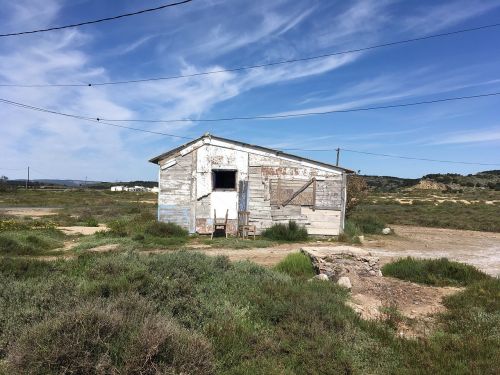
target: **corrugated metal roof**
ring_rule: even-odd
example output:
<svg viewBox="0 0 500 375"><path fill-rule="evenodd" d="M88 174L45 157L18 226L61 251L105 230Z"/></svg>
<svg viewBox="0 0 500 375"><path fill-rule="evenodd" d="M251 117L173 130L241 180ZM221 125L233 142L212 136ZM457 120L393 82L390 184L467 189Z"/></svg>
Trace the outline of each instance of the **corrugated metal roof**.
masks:
<svg viewBox="0 0 500 375"><path fill-rule="evenodd" d="M200 137L175 148L153 158L148 161L157 165L159 161L179 152L184 149L201 140L206 138L209 139L214 139L220 141L225 142L244 147L258 150L273 153L282 157L288 158L292 160L299 161L303 161L311 163L316 164L323 167L330 168L337 170L341 170L347 173L354 173L354 171L346 168L341 167L315 160L291 154L278 150L266 147L251 144L243 142L220 137L206 133Z"/></svg>

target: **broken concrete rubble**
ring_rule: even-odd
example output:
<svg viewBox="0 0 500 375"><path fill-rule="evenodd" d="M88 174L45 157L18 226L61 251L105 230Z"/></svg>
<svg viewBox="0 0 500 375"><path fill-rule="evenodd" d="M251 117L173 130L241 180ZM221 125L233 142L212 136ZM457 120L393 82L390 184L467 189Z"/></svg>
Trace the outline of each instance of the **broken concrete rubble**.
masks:
<svg viewBox="0 0 500 375"><path fill-rule="evenodd" d="M325 276L329 279L351 289L353 277L378 277L382 276L379 266L379 258L372 256L369 252L356 248L348 246L339 246L326 249L316 249L309 247L302 248L301 251L310 258L315 271L317 275L315 279L321 276L321 280L325 280Z"/></svg>

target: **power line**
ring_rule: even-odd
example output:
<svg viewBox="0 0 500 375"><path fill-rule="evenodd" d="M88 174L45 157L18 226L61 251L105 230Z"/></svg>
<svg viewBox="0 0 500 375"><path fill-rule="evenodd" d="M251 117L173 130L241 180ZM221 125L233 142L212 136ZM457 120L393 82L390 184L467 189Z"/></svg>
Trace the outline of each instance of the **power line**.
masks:
<svg viewBox="0 0 500 375"><path fill-rule="evenodd" d="M415 102L365 107L361 107L349 109L344 109L324 111L301 112L278 115L268 115L246 116L206 119L208 118L196 118L173 119L162 120L140 119L121 119L93 118L98 121L117 122L160 123L187 122L217 122L243 120L282 119L300 117L326 115L340 113L361 112L366 111L386 109L406 107L437 103L473 99L500 95L500 92L492 92L494 93L489 93L466 96L453 97Z"/></svg>
<svg viewBox="0 0 500 375"><path fill-rule="evenodd" d="M317 152L330 152L339 150L341 151L369 155L378 156L411 160L425 161L434 162L446 163L461 164L473 165L492 166L500 166L500 163L484 163L476 162L458 161L444 160L425 158L419 158L415 157L398 155L378 153L362 151L342 148L334 149L311 149L291 148L281 149L284 151L294 151Z"/></svg>
<svg viewBox="0 0 500 375"><path fill-rule="evenodd" d="M165 135L173 137L191 139L191 138L136 128L110 123L111 122L131 122L154 123L192 122L216 122L242 120L280 119L311 116L324 115L339 113L361 112L366 111L406 107L446 102L473 99L496 96L500 95L500 92L489 93L466 96L453 97L416 102L356 108L311 112L303 112L279 115L265 115L241 117L234 117L207 119L200 118L196 119L187 118L181 119L154 120L146 119L108 119L100 117L92 117L65 113L46 109L4 99L0 98L0 102L11 105L23 108L62 116L100 123L101 124L150 133L155 134Z"/></svg>
<svg viewBox="0 0 500 375"><path fill-rule="evenodd" d="M128 80L106 82L86 83L40 84L0 84L0 87L18 87L22 88L45 87L85 87L96 86L115 85L146 82L153 81L169 80L202 76L221 73L241 71L266 67L312 60L353 53L360 52L397 45L415 42L430 39L437 38L470 32L499 27L500 23L486 25L443 33L408 39L390 42L353 49L328 53L301 58L274 61L274 62L251 65L189 74Z"/></svg>
<svg viewBox="0 0 500 375"><path fill-rule="evenodd" d="M192 140L192 138L177 135L161 132L125 126L123 125L114 124L103 121L98 120L93 118L59 112L37 107L15 102L0 98L0 102L6 104L11 105L22 108L61 116L77 119L90 122L95 125L102 124L100 125L111 126L121 128L134 131L142 132L159 135L172 137L176 138Z"/></svg>
<svg viewBox="0 0 500 375"><path fill-rule="evenodd" d="M394 158L406 159L411 160L416 160L434 162L448 163L461 164L475 165L492 166L500 166L500 163L481 163L477 162L457 161L443 160L424 158L419 158L407 156L384 154L369 152L360 151L349 149L345 149L341 148L342 151L361 154L380 156Z"/></svg>
<svg viewBox="0 0 500 375"><path fill-rule="evenodd" d="M64 29L77 27L85 25L100 23L114 20L146 13L151 12L158 11L163 9L180 5L190 2L194 0L183 0L175 3L171 3L162 5L157 7L145 9L137 11L114 16L93 20L80 22L78 23L61 26L52 27L43 29L38 29L34 30L0 34L0 37L7 37L38 33L51 31Z"/></svg>
<svg viewBox="0 0 500 375"><path fill-rule="evenodd" d="M3 99L0 98L0 102L11 105L27 109L73 118L92 122L95 124L100 124L109 126L113 126L135 131L144 132L189 140L193 140L193 138L164 133L162 132L150 131L143 129L130 127L104 122L88 117L68 114L27 105ZM334 149L313 149L291 148L282 149L282 151L294 151L317 152L328 152L340 150L347 152L378 156L414 160L436 162L473 165L494 166L499 166L500 163L481 163L461 161L442 160L426 158L419 158L407 156L396 155L376 153L342 148Z"/></svg>

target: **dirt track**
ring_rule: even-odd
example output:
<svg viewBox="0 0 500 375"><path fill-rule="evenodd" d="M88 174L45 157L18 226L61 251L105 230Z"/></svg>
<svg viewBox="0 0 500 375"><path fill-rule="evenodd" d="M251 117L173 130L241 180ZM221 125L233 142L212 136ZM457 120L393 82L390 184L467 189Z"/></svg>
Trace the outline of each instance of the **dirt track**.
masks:
<svg viewBox="0 0 500 375"><path fill-rule="evenodd" d="M383 264L395 258L410 256L432 258L446 257L450 259L471 264L492 275L500 275L500 233L482 232L410 226L392 226L396 234L388 236L372 236L361 246L380 258ZM267 266L271 266L277 263L289 253L300 251L300 247L307 246L312 247L335 246L337 243L313 242L305 244L289 244L268 248L243 249L239 250L227 249L211 249L197 250L212 255L218 254L226 255L232 260L249 260Z"/></svg>

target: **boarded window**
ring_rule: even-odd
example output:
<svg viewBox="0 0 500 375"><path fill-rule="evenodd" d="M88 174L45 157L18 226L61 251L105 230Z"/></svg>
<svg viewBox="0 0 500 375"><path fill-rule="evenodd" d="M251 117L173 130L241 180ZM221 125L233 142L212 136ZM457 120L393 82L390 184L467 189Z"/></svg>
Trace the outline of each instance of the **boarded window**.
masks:
<svg viewBox="0 0 500 375"><path fill-rule="evenodd" d="M212 170L212 182L213 190L236 190L236 170Z"/></svg>

